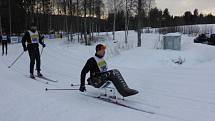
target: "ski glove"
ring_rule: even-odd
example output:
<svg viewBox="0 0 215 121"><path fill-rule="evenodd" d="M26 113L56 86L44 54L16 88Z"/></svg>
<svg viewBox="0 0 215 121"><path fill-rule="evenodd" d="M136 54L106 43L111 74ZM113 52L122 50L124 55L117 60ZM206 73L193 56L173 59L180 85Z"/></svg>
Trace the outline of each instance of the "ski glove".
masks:
<svg viewBox="0 0 215 121"><path fill-rule="evenodd" d="M86 91L86 87L84 86L80 86L79 91L83 92Z"/></svg>
<svg viewBox="0 0 215 121"><path fill-rule="evenodd" d="M47 46L45 44L41 45L43 46L43 48Z"/></svg>
<svg viewBox="0 0 215 121"><path fill-rule="evenodd" d="M24 47L23 50L26 51L27 51L27 47Z"/></svg>

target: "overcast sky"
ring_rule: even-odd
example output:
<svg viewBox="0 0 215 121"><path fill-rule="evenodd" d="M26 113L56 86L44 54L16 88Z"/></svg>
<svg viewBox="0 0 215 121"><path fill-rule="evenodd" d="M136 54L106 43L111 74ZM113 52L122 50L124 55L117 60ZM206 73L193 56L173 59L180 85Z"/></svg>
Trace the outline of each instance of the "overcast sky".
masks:
<svg viewBox="0 0 215 121"><path fill-rule="evenodd" d="M199 11L199 13L207 14L209 13L213 13L211 14L215 15L215 0L156 0L156 6L161 9L164 10L166 8L168 8L170 12L171 15L183 15L185 11L191 11L193 12L196 7Z"/></svg>

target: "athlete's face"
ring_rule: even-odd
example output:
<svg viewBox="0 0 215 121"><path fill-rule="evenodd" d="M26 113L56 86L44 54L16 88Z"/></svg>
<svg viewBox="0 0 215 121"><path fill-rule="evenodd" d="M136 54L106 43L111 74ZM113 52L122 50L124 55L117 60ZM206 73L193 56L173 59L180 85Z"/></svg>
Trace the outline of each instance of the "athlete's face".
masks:
<svg viewBox="0 0 215 121"><path fill-rule="evenodd" d="M33 32L37 30L37 27L35 26L31 26L31 29Z"/></svg>
<svg viewBox="0 0 215 121"><path fill-rule="evenodd" d="M99 55L103 57L105 56L105 48L100 50L96 53Z"/></svg>

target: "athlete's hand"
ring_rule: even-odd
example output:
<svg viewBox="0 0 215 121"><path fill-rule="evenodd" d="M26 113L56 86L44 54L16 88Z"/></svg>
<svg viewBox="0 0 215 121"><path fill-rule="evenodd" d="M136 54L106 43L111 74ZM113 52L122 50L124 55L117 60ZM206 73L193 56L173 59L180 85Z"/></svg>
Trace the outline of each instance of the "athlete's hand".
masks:
<svg viewBox="0 0 215 121"><path fill-rule="evenodd" d="M86 87L84 86L80 86L79 91L84 92L86 91Z"/></svg>

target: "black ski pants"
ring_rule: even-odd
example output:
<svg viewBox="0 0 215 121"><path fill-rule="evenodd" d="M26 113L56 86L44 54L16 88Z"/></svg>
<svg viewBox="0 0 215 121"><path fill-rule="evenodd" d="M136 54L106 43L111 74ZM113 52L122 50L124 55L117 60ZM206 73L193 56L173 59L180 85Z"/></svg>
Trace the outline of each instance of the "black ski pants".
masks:
<svg viewBox="0 0 215 121"><path fill-rule="evenodd" d="M30 59L30 73L33 74L34 72L34 68L35 62L36 60L36 66L37 72L40 72L41 69L40 68L41 63L40 56L39 47L37 46L30 46L29 48L28 46L28 50Z"/></svg>
<svg viewBox="0 0 215 121"><path fill-rule="evenodd" d="M6 50L6 55L7 55L7 42L6 41L2 41L2 55L4 55L4 50ZM5 48L5 49L4 49Z"/></svg>

